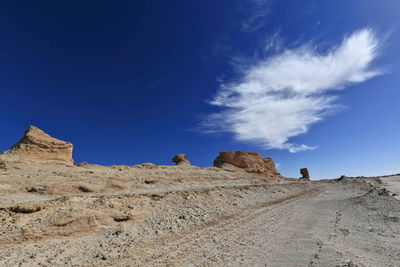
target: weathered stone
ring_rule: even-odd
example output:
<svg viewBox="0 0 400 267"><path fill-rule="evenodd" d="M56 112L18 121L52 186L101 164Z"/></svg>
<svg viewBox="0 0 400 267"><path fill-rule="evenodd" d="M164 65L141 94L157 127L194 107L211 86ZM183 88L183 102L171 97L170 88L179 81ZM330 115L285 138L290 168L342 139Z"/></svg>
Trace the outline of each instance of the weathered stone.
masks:
<svg viewBox="0 0 400 267"><path fill-rule="evenodd" d="M300 170L300 174L303 176L299 179L310 180L310 178L309 173L307 168L301 168Z"/></svg>
<svg viewBox="0 0 400 267"><path fill-rule="evenodd" d="M227 151L223 152L220 152L218 157L214 161L214 167L222 167L231 165L244 170L245 171L251 173L261 173L279 176L280 174L275 167L274 161L270 158L262 158L260 154L255 152L235 151Z"/></svg>
<svg viewBox="0 0 400 267"><path fill-rule="evenodd" d="M35 186L34 186L28 189L27 192L34 193L42 194L51 193L48 186L46 185L37 185Z"/></svg>
<svg viewBox="0 0 400 267"><path fill-rule="evenodd" d="M378 195L385 196L390 196L391 194L391 192L385 188L380 189L378 191Z"/></svg>
<svg viewBox="0 0 400 267"><path fill-rule="evenodd" d="M32 205L24 206L18 206L10 207L9 210L15 213L31 213L36 212L42 210L42 207L34 204L30 204Z"/></svg>
<svg viewBox="0 0 400 267"><path fill-rule="evenodd" d="M41 130L34 126L29 126L25 132L23 137L9 150L2 154L2 157L10 160L27 161L50 163L70 164L73 163L72 154L73 146L71 143L59 140L50 136Z"/></svg>
<svg viewBox="0 0 400 267"><path fill-rule="evenodd" d="M119 222L127 221L132 219L132 216L129 214L116 214L118 215L114 215L113 218L114 221Z"/></svg>
<svg viewBox="0 0 400 267"><path fill-rule="evenodd" d="M187 160L187 156L184 154L178 154L174 156L172 160L176 165L191 165L189 161Z"/></svg>

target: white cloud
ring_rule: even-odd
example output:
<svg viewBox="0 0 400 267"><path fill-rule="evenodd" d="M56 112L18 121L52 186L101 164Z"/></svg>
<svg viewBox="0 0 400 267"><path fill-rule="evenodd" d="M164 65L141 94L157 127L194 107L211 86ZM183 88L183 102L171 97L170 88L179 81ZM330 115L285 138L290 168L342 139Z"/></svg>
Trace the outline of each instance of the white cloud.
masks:
<svg viewBox="0 0 400 267"><path fill-rule="evenodd" d="M328 112L336 106L336 96L332 94L334 90L344 89L352 83L359 83L378 75L378 71L370 69L370 64L376 56L378 43L371 29L364 29L344 38L341 44L322 54L317 52L309 45L293 50L286 50L281 54L262 60L247 67L240 66L236 69L242 69L240 81L221 85L216 95L210 104L221 107L221 111L207 117L203 122L206 132L231 132L237 140L261 145L266 149L288 149L291 153L315 148L303 144L297 145L290 142L290 138L307 133L311 125L325 118Z"/></svg>

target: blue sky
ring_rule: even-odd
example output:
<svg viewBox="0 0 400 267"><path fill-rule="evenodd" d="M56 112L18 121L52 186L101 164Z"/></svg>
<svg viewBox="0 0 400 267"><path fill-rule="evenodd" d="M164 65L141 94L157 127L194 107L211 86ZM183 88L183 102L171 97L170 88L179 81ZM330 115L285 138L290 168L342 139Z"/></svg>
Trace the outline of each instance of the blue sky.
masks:
<svg viewBox="0 0 400 267"><path fill-rule="evenodd" d="M32 123L58 138L74 143L74 160L102 164L136 164L146 162L169 165L174 154L185 153L195 166L211 166L219 151L232 150L256 151L275 160L282 174L289 177L298 177L300 167L308 167L313 178L328 178L343 175L371 175L399 173L400 91L400 33L398 12L400 4L397 0L339 0L333 1L275 0L161 1L12 1L0 3L0 150L4 151L17 141L26 127Z"/></svg>

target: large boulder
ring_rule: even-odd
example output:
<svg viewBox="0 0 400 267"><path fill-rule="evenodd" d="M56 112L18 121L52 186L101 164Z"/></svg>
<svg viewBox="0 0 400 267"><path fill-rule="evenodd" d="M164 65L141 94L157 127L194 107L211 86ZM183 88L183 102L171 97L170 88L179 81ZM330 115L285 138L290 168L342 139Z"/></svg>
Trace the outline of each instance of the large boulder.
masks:
<svg viewBox="0 0 400 267"><path fill-rule="evenodd" d="M255 152L235 151L225 151L219 153L219 156L215 159L213 163L215 167L224 167L222 168L234 166L243 170L250 173L260 173L273 175L280 176L280 173L276 170L274 162L271 158L262 158L260 154Z"/></svg>
<svg viewBox="0 0 400 267"><path fill-rule="evenodd" d="M8 160L27 161L45 163L73 164L72 154L73 146L71 143L59 140L50 136L35 126L29 126L26 130L23 137L9 150L5 152L1 155L2 158Z"/></svg>
<svg viewBox="0 0 400 267"><path fill-rule="evenodd" d="M178 154L174 156L172 160L176 165L191 165L187 158L188 157L184 154Z"/></svg>

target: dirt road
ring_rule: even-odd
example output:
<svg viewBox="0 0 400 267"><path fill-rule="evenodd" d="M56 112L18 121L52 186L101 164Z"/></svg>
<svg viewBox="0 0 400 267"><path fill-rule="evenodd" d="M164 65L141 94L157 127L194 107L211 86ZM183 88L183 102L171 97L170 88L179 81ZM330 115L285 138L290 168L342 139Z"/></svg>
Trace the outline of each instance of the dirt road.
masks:
<svg viewBox="0 0 400 267"><path fill-rule="evenodd" d="M172 242L168 242L162 246L162 252L151 258L147 263L151 265L206 265L210 264L223 265L270 266L399 266L400 258L400 227L399 223L400 213L400 203L379 195L368 186L358 181L346 181L340 182L318 183L314 188L306 190L300 193L247 207L231 215L217 220L196 231L191 232Z"/></svg>

